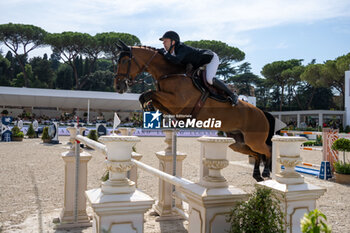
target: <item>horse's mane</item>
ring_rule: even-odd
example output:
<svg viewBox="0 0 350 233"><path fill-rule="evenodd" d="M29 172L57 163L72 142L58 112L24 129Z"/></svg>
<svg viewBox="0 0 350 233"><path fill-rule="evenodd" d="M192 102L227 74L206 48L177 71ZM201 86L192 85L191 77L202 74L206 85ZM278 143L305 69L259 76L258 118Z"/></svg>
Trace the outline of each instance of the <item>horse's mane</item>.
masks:
<svg viewBox="0 0 350 233"><path fill-rule="evenodd" d="M180 72L180 73L184 72L185 68L183 65L179 64L174 64L169 61L165 59L164 60L164 56L162 56L165 63L166 64L175 69L176 70L180 70L176 72ZM157 50L157 48L149 46L141 45L139 46L131 46L131 48L140 49L146 50L147 51L156 52Z"/></svg>
<svg viewBox="0 0 350 233"><path fill-rule="evenodd" d="M156 51L156 48L154 47L143 45L139 45L141 46L132 46L132 48L138 48L154 51Z"/></svg>

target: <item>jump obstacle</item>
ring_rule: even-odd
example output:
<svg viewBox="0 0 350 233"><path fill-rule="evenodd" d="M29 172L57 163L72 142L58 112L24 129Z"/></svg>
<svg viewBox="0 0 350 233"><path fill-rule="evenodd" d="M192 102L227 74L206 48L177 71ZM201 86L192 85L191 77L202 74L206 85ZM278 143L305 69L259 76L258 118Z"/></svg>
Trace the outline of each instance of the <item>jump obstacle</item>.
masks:
<svg viewBox="0 0 350 233"><path fill-rule="evenodd" d="M331 147L334 141L339 138L347 138L350 136L347 134L339 134L339 130L335 130L328 128L323 128L323 132L305 131L301 131L281 130L281 133L286 133L294 135L317 135L322 136L323 144L323 148L305 147L301 147L302 150L315 151L321 151L323 155L323 162L319 165L312 164L308 163L302 163L303 166L296 166L296 171L302 173L311 175L319 177L321 179L326 179L331 178L331 171L333 171L333 163L338 160L338 152L331 149Z"/></svg>
<svg viewBox="0 0 350 233"><path fill-rule="evenodd" d="M186 155L173 149L173 134L172 130L164 131L167 146L165 150L156 153L159 163L159 170L137 160L134 155L140 159L142 155L133 153L132 148L140 139L135 136L113 135L100 137L100 143L81 136L84 129L70 128L72 146L69 151L62 154L65 165L65 196L64 205L57 228L69 228L92 225L90 219L92 219L93 232L143 232L144 213L151 208L159 214L158 221L177 219L187 219L189 223L188 228L189 233L225 232L230 226L225 220L230 208L240 201L248 200L248 194L241 190L229 184L221 174L221 170L230 164L226 159L227 147L233 142L233 138L211 137L200 137L198 140L201 145L199 182L194 182L181 177L182 165ZM274 189L283 205L286 216L289 232L296 232L300 227L300 223L290 220L302 217L304 213L316 208L316 200L324 193L325 189L305 183L303 177L294 171L294 167L301 159L295 156L300 153L300 145L304 137L282 137L274 136L273 141L275 152L272 158L274 162L273 173L273 180L259 182L258 185ZM87 164L91 156L80 148L81 142L99 151L106 159L106 166L109 172L109 179L98 188L86 191L87 175ZM159 185L158 200L156 201L137 188L137 172L134 168L139 168L159 178ZM90 204L93 210L93 217L88 217L86 211L86 199ZM277 170L282 164L287 168L283 171ZM176 171L176 176L172 175L174 167ZM177 157L172 157L175 150ZM176 166L172 166L175 158ZM126 178L129 172L130 179ZM174 191L172 185L176 186Z"/></svg>

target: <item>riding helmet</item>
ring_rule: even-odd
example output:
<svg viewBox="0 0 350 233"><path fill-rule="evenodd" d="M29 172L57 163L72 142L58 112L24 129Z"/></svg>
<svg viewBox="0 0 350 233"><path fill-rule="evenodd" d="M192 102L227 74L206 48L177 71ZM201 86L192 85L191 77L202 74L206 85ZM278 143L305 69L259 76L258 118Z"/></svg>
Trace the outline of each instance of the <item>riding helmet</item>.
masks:
<svg viewBox="0 0 350 233"><path fill-rule="evenodd" d="M163 39L167 38L173 40L177 42L180 42L180 38L178 34L174 31L168 31L160 38L158 39L162 41L163 41Z"/></svg>

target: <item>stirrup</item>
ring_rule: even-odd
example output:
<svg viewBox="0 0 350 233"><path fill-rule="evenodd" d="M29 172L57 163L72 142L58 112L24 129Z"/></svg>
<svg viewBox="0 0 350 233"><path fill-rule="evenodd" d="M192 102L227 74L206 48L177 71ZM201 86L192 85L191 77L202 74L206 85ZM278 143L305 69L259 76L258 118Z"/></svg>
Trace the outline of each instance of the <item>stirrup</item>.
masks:
<svg viewBox="0 0 350 233"><path fill-rule="evenodd" d="M233 107L237 105L237 101L239 99L235 96L237 98L233 99L232 100L232 96L228 96L228 98L227 98L229 102L230 102Z"/></svg>

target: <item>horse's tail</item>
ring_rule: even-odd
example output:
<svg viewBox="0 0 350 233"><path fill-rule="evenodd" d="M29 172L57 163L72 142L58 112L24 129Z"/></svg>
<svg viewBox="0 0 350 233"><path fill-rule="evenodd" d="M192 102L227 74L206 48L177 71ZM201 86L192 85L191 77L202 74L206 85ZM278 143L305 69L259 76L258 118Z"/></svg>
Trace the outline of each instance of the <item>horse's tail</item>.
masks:
<svg viewBox="0 0 350 233"><path fill-rule="evenodd" d="M266 144L270 146L272 146L272 142L271 140L273 136L275 133L275 119L270 113L263 111L269 123L269 129L268 138L266 140Z"/></svg>

